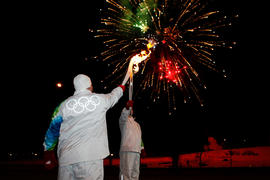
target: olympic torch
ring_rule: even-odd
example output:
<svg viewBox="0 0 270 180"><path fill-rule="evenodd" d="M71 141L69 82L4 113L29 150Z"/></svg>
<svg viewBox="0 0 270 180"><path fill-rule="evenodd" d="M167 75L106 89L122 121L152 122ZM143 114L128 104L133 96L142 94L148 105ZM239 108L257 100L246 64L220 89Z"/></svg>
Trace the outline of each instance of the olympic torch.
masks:
<svg viewBox="0 0 270 180"><path fill-rule="evenodd" d="M132 100L133 88L133 78L134 74L138 72L139 70L139 63L140 63L145 60L149 57L150 57L151 52L151 48L155 45L155 42L153 40L149 40L148 44L147 45L147 51L145 50L143 50L139 53L133 56L130 61L128 69L128 73L126 74L129 74L130 81L129 88L129 100Z"/></svg>

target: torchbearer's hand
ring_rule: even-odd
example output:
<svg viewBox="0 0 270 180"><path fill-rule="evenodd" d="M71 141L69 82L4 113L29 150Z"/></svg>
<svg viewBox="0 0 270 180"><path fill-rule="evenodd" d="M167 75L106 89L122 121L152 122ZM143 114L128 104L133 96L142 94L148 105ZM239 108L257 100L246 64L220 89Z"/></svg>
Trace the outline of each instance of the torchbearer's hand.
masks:
<svg viewBox="0 0 270 180"><path fill-rule="evenodd" d="M51 170L57 167L58 164L57 161L55 154L56 153L52 150L53 151L44 151L44 163L43 163L45 168L48 170Z"/></svg>
<svg viewBox="0 0 270 180"><path fill-rule="evenodd" d="M131 107L132 109L134 101L130 100L129 100L126 105L126 109L129 109Z"/></svg>
<svg viewBox="0 0 270 180"><path fill-rule="evenodd" d="M125 86L123 85L119 85L119 87L121 87L124 93L125 89Z"/></svg>

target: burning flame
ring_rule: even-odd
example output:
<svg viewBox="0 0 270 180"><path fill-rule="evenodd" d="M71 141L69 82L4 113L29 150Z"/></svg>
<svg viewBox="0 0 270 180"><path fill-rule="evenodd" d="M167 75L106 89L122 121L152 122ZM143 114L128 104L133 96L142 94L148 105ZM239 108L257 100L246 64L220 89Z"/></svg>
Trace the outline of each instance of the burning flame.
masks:
<svg viewBox="0 0 270 180"><path fill-rule="evenodd" d="M139 70L139 65L138 67L139 63L140 63L145 60L150 56L151 52L151 50L150 50L155 44L156 43L152 40L150 40L147 45L147 51L145 50L143 50L139 53L133 56L130 61L129 68L130 76L133 76L133 73L137 73Z"/></svg>

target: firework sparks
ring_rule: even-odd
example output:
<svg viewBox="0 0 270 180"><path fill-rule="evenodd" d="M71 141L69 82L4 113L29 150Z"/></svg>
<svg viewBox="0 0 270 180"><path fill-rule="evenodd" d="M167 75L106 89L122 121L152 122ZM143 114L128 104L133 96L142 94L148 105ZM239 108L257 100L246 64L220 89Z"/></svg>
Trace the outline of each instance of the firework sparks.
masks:
<svg viewBox="0 0 270 180"><path fill-rule="evenodd" d="M113 65L113 71L110 76L122 78L126 68L135 72L139 72L139 66L143 67L139 75L141 80L141 87L140 91L148 89L152 87L156 95L167 93L169 102L175 102L173 93L175 88L180 89L186 102L191 96L195 96L203 106L203 101L200 95L200 89L206 89L205 84L201 81L198 71L202 66L214 71L221 72L225 70L218 69L213 57L213 53L216 48L231 48L235 43L226 42L222 40L218 30L231 25L230 18L223 16L220 11L207 11L207 5L199 0L106 0L108 6L106 12L101 20L102 27L97 32L96 37L103 38L103 42L107 47L105 51L101 53L103 60Z"/></svg>

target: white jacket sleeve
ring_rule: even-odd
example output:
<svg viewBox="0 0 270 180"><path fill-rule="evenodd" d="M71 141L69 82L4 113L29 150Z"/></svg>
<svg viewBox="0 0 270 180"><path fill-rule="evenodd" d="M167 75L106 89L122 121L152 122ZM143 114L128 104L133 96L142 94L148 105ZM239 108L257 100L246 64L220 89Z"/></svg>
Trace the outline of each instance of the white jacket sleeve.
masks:
<svg viewBox="0 0 270 180"><path fill-rule="evenodd" d="M121 87L118 87L114 89L113 88L112 92L105 95L105 100L107 108L110 108L114 106L122 96L123 95L123 91Z"/></svg>

